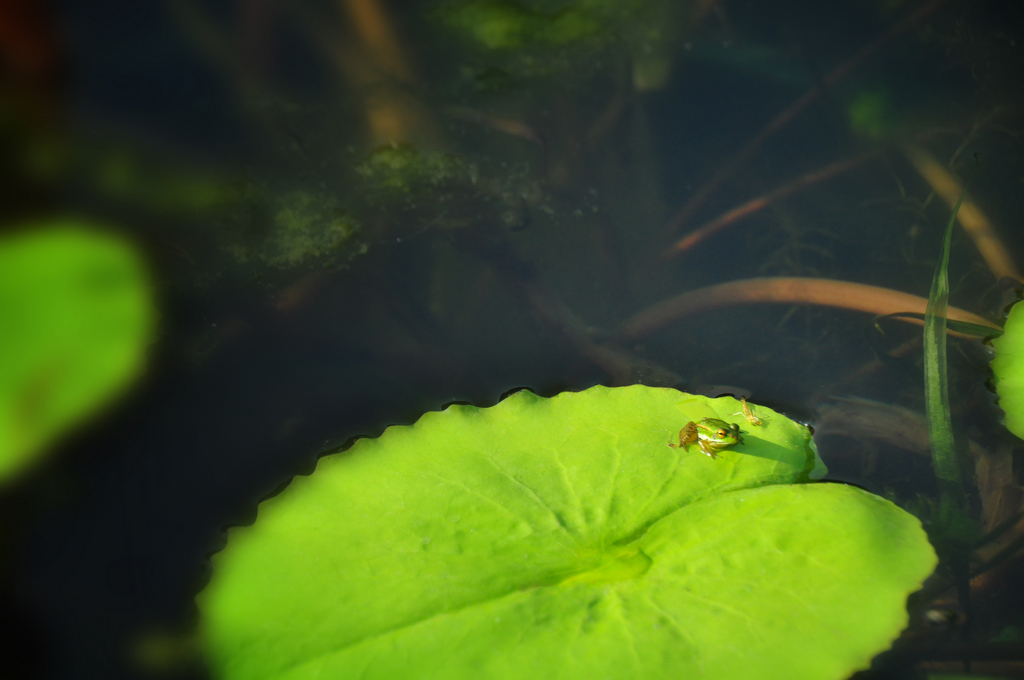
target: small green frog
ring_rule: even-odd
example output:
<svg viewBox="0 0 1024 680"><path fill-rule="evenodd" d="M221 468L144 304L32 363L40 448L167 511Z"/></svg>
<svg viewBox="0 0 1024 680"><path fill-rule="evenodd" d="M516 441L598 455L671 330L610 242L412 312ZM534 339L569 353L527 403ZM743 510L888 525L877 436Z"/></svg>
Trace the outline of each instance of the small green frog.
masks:
<svg viewBox="0 0 1024 680"><path fill-rule="evenodd" d="M718 419L705 417L699 423L689 422L679 432L678 445L669 441L669 447L685 449L688 445L696 442L704 453L714 459L718 457L717 452L736 444L742 444L743 440L738 424L728 422Z"/></svg>

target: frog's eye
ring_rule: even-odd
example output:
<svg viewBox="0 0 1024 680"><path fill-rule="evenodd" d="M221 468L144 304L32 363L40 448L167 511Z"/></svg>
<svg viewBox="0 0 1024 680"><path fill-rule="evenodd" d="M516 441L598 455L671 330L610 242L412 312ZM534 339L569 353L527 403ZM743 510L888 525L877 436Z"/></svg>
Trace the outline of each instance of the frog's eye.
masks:
<svg viewBox="0 0 1024 680"><path fill-rule="evenodd" d="M726 437L727 433L728 432L724 429L719 428L717 432L717 436L721 438L722 438Z"/></svg>

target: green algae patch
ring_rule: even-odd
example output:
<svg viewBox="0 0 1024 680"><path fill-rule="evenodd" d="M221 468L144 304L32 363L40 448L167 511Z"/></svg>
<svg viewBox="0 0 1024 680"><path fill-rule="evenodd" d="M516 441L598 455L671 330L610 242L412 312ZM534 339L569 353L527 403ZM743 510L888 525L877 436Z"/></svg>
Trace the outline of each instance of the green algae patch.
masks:
<svg viewBox="0 0 1024 680"><path fill-rule="evenodd" d="M142 259L131 246L119 238L74 221L54 221L26 228L0 237L0 380L0 483L19 472L69 428L89 417L119 394L143 368L146 349L153 337L155 317L149 281Z"/></svg>
<svg viewBox="0 0 1024 680"><path fill-rule="evenodd" d="M383 204L419 196L456 184L471 184L475 182L476 168L455 155L420 149L409 143L395 143L378 147L361 163L356 167L356 173L367 182L366 190Z"/></svg>
<svg viewBox="0 0 1024 680"><path fill-rule="evenodd" d="M999 397L999 404L1005 414L1005 423L1007 428L1018 437L1024 438L1024 305L1018 303L1012 307L1005 324L1003 334L990 342L997 353L991 364L996 391Z"/></svg>
<svg viewBox="0 0 1024 680"><path fill-rule="evenodd" d="M535 44L556 46L570 44L599 34L603 29L601 22L579 9L570 7L551 14L533 11L516 3L489 0L470 2L441 9L438 14L448 26L472 38L488 49L516 49Z"/></svg>
<svg viewBox="0 0 1024 680"><path fill-rule="evenodd" d="M709 399L663 388L592 388L547 399L522 391L489 408L457 406L426 414L415 425L389 428L379 438L360 440L347 452L322 458L313 475L297 479L281 494L263 503L253 526L232 530L225 550L215 556L213 580L199 598L204 639L216 677L234 680L254 678L635 678L842 678L863 667L906 626L905 598L930 574L937 560L917 520L885 500L846 485L805 483L823 472L808 429L768 409L753 407L763 425L750 425L734 398ZM739 424L744 439L710 459L698 447L672 448L681 427L708 417Z"/></svg>

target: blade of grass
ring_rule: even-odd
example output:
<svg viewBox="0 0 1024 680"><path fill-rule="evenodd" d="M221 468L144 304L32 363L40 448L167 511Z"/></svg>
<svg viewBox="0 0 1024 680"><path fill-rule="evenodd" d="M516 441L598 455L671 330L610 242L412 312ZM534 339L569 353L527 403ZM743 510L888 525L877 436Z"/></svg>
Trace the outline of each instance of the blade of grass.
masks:
<svg viewBox="0 0 1024 680"><path fill-rule="evenodd" d="M949 289L948 268L953 227L966 194L966 183L946 226L941 258L935 273L925 313L923 342L924 364L925 404L934 470L937 478L940 495L938 506L940 524L946 527L947 535L934 542L942 560L950 571L966 620L961 632L967 641L972 637L973 605L970 588L970 542L968 538L974 525L967 513L952 427L949 397L946 344L947 316ZM970 659L964 658L964 668L969 671Z"/></svg>
<svg viewBox="0 0 1024 680"><path fill-rule="evenodd" d="M961 487L960 472L956 457L949 402L946 345L947 308L949 291L948 276L949 254L953 227L957 214L966 194L965 190L954 207L946 228L941 258L934 276L925 315L923 344L925 373L924 377L926 414L928 419L934 469L939 482L943 497L957 494Z"/></svg>

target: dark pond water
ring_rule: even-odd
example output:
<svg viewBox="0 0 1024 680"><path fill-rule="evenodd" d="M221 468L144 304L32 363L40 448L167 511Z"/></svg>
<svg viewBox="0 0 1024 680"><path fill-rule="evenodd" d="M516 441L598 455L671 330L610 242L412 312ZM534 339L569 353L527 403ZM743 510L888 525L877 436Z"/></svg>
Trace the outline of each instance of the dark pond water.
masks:
<svg viewBox="0 0 1024 680"><path fill-rule="evenodd" d="M456 401L486 406L523 386L545 396L598 384L644 383L710 394L741 394L818 427L818 445L832 476L907 504L935 492L924 428L920 327L888 321L880 334L864 306L886 304L861 291L822 292L831 305L811 305L776 293L774 301L735 305L707 286L759 277L799 277L855 282L927 297L951 208L922 175L920 156L962 181L1002 241L997 248L1024 267L1024 7L1017 1L668 2L481 3L173 0L42 3L25 1L2 48L22 61L4 72L5 218L10 221L68 212L114 225L143 246L153 268L162 319L147 375L124 402L69 441L4 496L2 649L20 678L138 677L134 650L147 635L182 641L163 666L162 677L206 678L187 650L197 593L228 525L252 522L258 501L313 466L318 455ZM975 591L969 613L948 591L929 604L948 619L880 660L866 677L910 677L911 672L960 669L965 654L996 675L1024 668L1022 574L1012 561ZM990 528L1021 508L1013 471L1023 448L1002 427L987 383L989 350L977 340L949 339L952 417L963 448L973 440L991 473L968 496L974 517ZM950 266L950 304L1000 324L1016 284L988 263L963 229L956 227ZM695 308L639 329L634 317L688 290ZM459 8L501 7L504 24L473 25ZM679 239L717 221L719 229L695 245L673 249ZM582 33L565 28L566 11L597 17ZM743 216L726 212L768 196ZM768 289L763 281L741 290L740 297Z"/></svg>

